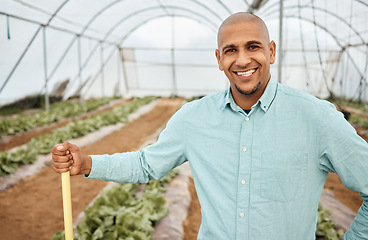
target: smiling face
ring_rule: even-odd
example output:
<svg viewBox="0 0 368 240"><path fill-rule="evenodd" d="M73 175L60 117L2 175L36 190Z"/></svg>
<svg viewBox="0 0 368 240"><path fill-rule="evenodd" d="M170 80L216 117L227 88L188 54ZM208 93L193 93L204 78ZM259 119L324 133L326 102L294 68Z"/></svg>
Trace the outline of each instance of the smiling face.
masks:
<svg viewBox="0 0 368 240"><path fill-rule="evenodd" d="M237 104L244 109L249 109L262 95L270 78L270 64L273 64L275 60L275 53L276 47L273 41L269 42L268 30L262 20L253 15L245 13L239 13L228 18L219 29L218 40L218 48L216 51L216 57L218 61L219 69L224 72L229 80L232 93L234 99Z"/></svg>

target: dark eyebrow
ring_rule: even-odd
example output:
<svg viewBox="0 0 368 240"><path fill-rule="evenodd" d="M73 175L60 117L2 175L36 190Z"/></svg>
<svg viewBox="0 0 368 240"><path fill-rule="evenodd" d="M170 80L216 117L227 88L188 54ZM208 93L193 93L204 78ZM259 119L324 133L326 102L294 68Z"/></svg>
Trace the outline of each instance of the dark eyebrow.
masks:
<svg viewBox="0 0 368 240"><path fill-rule="evenodd" d="M224 51L229 48L233 48L237 47L233 44L231 44L224 46L222 49L222 51Z"/></svg>
<svg viewBox="0 0 368 240"><path fill-rule="evenodd" d="M248 45L254 45L254 44L258 45L262 45L262 43L258 41L254 40L250 41L249 41L245 44Z"/></svg>

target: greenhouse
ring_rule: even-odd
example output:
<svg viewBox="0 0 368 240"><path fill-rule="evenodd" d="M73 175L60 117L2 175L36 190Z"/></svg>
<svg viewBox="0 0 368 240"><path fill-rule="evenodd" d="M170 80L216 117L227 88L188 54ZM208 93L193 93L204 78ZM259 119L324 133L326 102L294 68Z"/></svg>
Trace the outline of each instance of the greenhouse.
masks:
<svg viewBox="0 0 368 240"><path fill-rule="evenodd" d="M142 1L123 0L119 1L99 1L95 3L80 1L3 1L0 8L2 27L0 52L3 57L1 63L0 104L5 104L25 96L39 93L52 95L64 82L65 88L61 93L64 99L74 95L80 95L84 98L119 95L129 95L133 96L154 95L167 96L173 94L187 96L203 95L222 89L228 84L223 74L217 70L217 63L214 57L214 50L217 46L216 37L218 25L230 14L241 11L252 12L263 18L268 26L271 36L277 43L280 55L272 70L273 77L278 81L301 89L320 97L338 96L362 100L367 100L367 3L361 0L343 1L284 1L280 19L280 1L252 1L248 0L216 1Z"/></svg>
<svg viewBox="0 0 368 240"><path fill-rule="evenodd" d="M60 176L53 172L50 152L53 146L67 141L77 144L83 153L88 155L141 150L154 143L173 114L187 102L230 88L229 78L220 70L216 52L218 45L218 30L223 21L234 13L247 12L260 17L267 26L270 37L276 44L276 59L270 68L271 78L276 82L331 102L341 111L363 140L368 140L368 0L186 0L109 0L97 1L75 0L0 0L0 194L0 232L7 232L6 239L63 239L64 222ZM142 185L119 185L76 177L71 177L74 235L75 239L196 239L201 221L201 209L194 185L198 187L201 183L194 180L189 165L167 175L163 180ZM358 192L347 190L337 175L328 175L322 196L316 235L318 239L340 239L349 228L363 202ZM114 214L127 207L113 205L118 202L128 202L128 198L138 206L131 203L129 212L97 221L94 214L113 209ZM151 218L140 214L150 208ZM177 180L184 189L175 185ZM132 219L126 223L124 218Z"/></svg>

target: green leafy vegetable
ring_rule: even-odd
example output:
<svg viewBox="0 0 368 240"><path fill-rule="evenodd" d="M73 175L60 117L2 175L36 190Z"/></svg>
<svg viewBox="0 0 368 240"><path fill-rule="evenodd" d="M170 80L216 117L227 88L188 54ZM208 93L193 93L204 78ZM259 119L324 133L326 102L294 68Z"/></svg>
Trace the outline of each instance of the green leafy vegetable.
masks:
<svg viewBox="0 0 368 240"><path fill-rule="evenodd" d="M60 102L52 104L49 112L44 111L33 114L27 115L20 115L16 117L12 117L0 118L0 136L5 135L13 135L17 133L22 133L28 131L33 128L49 124L53 122L57 122L63 118L74 117L98 108L99 107L108 104L114 98L103 98L99 99L92 99L82 103L78 102L69 101L65 102Z"/></svg>
<svg viewBox="0 0 368 240"><path fill-rule="evenodd" d="M328 218L331 214L331 210L322 208L321 204L319 204L318 211L318 216L317 227L316 236L319 237L323 237L318 239L333 240L339 240L343 238L344 232L341 228L337 232L335 229L335 224L332 220Z"/></svg>
<svg viewBox="0 0 368 240"><path fill-rule="evenodd" d="M77 225L77 232L74 237L75 240L84 240L91 239L98 240L102 239L143 240L147 240L151 239L151 234L154 230L153 226L158 223L161 219L167 215L169 210L165 205L165 200L162 195L165 190L165 186L179 171L173 170L160 181L150 181L145 187L143 196L137 197L138 184L122 184L102 192L93 204L85 210L85 219ZM52 240L57 240L64 239L63 233L59 231L53 235Z"/></svg>

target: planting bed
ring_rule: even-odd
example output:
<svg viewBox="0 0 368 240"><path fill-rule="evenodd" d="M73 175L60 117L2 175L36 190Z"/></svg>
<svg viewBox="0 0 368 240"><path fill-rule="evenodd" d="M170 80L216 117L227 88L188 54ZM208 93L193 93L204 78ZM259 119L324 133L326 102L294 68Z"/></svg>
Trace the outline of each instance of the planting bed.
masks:
<svg viewBox="0 0 368 240"><path fill-rule="evenodd" d="M19 183L3 192L0 193L0 225L1 239L21 240L25 239L44 240L49 239L58 230L63 229L63 221L61 191L60 175L53 172L52 168L48 166L38 173L25 179ZM161 99L158 103L150 112L127 124L122 128L103 138L82 148L82 152L86 154L99 154L120 152L137 150L147 139L160 129L178 108L182 103L182 99ZM85 179L81 176L71 177L72 195L73 218L76 218L107 184L106 182ZM355 213L360 206L362 201L356 192L347 190L335 174L329 174L325 189L330 190L341 202L347 206ZM192 240L196 239L200 223L200 208L192 180L188 185L192 199L184 226L184 238L187 240ZM165 239L157 237L153 239Z"/></svg>

